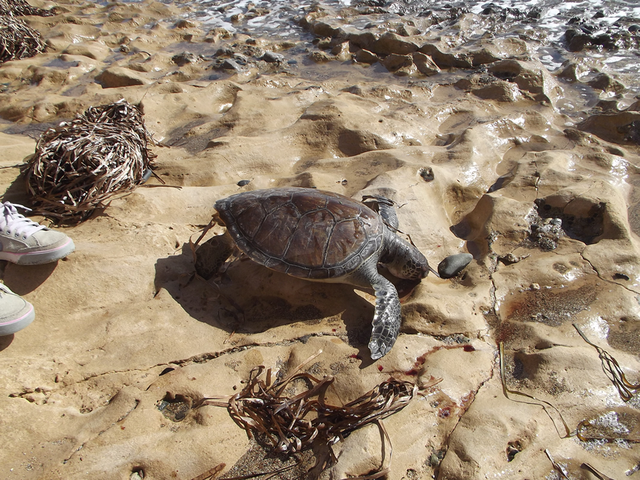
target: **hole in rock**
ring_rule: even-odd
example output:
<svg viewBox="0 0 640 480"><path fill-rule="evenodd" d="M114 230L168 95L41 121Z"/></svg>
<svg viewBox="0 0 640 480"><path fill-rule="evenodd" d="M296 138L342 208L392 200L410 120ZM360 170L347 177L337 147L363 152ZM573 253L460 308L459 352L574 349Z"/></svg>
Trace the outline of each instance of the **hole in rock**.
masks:
<svg viewBox="0 0 640 480"><path fill-rule="evenodd" d="M587 209L584 204L590 202L583 199L577 199L561 207L552 205L545 199L537 199L535 203L537 207L539 217L543 219L558 219L562 230L568 237L590 244L596 243L596 239L603 234L604 228L604 217L606 210L606 204L601 202L599 203L592 203ZM536 224L535 219L531 226L533 231L538 230L544 227ZM574 203L581 205L574 210L580 210L581 213L574 213L571 211Z"/></svg>
<svg viewBox="0 0 640 480"><path fill-rule="evenodd" d="M157 408L160 410L165 417L174 422L180 422L185 419L191 408L192 403L191 399L180 394L174 395L169 392L168 391L162 401L160 401Z"/></svg>
<svg viewBox="0 0 640 480"><path fill-rule="evenodd" d="M520 442L516 440L517 441L513 441L509 442L506 450L507 456L508 461L510 462L514 459L516 455L522 451L522 446Z"/></svg>
<svg viewBox="0 0 640 480"><path fill-rule="evenodd" d="M145 473L143 468L141 467L134 467L131 472L130 479L131 480L141 480L145 478Z"/></svg>

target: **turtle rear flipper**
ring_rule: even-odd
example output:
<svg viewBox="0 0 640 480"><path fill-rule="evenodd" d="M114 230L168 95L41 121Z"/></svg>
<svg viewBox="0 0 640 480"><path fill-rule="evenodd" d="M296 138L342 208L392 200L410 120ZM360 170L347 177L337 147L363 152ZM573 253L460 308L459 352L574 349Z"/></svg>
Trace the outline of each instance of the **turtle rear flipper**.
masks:
<svg viewBox="0 0 640 480"><path fill-rule="evenodd" d="M198 247L195 253L195 269L198 275L208 280L217 274L221 267L232 253L235 245L230 235L226 231L224 234L215 236L211 238Z"/></svg>
<svg viewBox="0 0 640 480"><path fill-rule="evenodd" d="M363 203L379 213L387 226L391 228L394 232L398 230L399 226L399 221L395 207L395 202L388 197L377 195L365 195L363 198Z"/></svg>

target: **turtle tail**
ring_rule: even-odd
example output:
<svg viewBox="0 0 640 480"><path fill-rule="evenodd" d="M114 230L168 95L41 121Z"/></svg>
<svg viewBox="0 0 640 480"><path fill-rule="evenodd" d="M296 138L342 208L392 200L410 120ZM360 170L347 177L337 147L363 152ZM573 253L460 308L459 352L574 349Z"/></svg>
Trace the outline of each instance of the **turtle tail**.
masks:
<svg viewBox="0 0 640 480"><path fill-rule="evenodd" d="M376 360L387 354L391 349L395 343L399 333L401 322L401 307L397 291L394 285L379 274L372 284L375 291L376 297L376 302L375 313L372 324L372 335L368 346L370 350L372 359Z"/></svg>

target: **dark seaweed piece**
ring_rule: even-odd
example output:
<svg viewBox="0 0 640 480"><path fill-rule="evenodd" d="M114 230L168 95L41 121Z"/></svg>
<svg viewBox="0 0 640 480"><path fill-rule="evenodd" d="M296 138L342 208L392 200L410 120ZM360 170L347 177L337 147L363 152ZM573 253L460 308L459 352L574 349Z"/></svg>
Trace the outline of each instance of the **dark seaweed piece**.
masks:
<svg viewBox="0 0 640 480"><path fill-rule="evenodd" d="M337 406L326 403L325 396L327 388L332 385L335 378L329 375L320 380L307 373L297 373L299 367L284 379L271 383L271 369L266 369L266 379L259 378L265 371L264 365L252 369L248 382L241 392L233 396L225 403L212 398L204 398L199 406L205 405L226 406L233 421L246 431L249 438L262 434L277 452L293 454L317 446L326 448L325 458L319 459L314 469L323 469L337 461L331 446L346 437L352 432L370 423L377 423L382 437L382 464L377 472L362 478L376 478L389 471L384 466L386 454L385 439L390 442L381 420L403 409L420 390L411 382L392 379L383 382L357 399L343 406ZM291 398L284 393L295 380L303 380L307 389ZM433 386L436 382L424 388Z"/></svg>
<svg viewBox="0 0 640 480"><path fill-rule="evenodd" d="M41 38L40 34L21 20L9 15L6 16L0 15L0 63L12 60L32 57L44 51L45 45Z"/></svg>
<svg viewBox="0 0 640 480"><path fill-rule="evenodd" d="M584 334L574 322L574 327L585 342L594 347L598 353L602 363L602 368L607 377L609 378L616 387L623 401L628 402L640 389L640 383L636 384L633 384L628 381L618 362L605 350L588 340Z"/></svg>
<svg viewBox="0 0 640 480"><path fill-rule="evenodd" d="M37 16L51 16L55 13L53 9L47 10L38 7L34 7L27 3L26 0L0 0L0 16L31 16L29 15Z"/></svg>
<svg viewBox="0 0 640 480"><path fill-rule="evenodd" d="M76 223L86 219L97 209L105 207L105 202L116 194L130 191L142 182L155 156L148 148L148 144L154 142L145 127L140 109L123 100L111 104L89 108L71 122L65 122L44 132L38 141L35 154L26 167L26 187L33 197L34 211L61 222Z"/></svg>

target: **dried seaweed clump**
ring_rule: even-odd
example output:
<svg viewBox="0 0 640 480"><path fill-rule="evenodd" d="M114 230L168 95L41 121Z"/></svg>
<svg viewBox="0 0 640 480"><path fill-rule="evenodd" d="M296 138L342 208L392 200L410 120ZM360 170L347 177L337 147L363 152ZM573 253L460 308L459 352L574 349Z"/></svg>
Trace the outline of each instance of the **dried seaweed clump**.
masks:
<svg viewBox="0 0 640 480"><path fill-rule="evenodd" d="M11 60L32 57L44 51L45 45L41 38L40 34L21 20L17 19L10 15L5 16L0 16L0 63Z"/></svg>
<svg viewBox="0 0 640 480"><path fill-rule="evenodd" d="M32 15L37 16L50 16L55 14L52 10L46 10L38 7L34 7L27 3L26 0L0 0L0 15L7 16L5 15L24 16Z"/></svg>
<svg viewBox="0 0 640 480"><path fill-rule="evenodd" d="M141 112L134 106L122 100L112 104L89 108L71 122L65 122L44 132L37 143L35 154L27 165L26 178L28 191L33 195L35 211L46 216L68 223L75 223L87 219L95 209L104 206L104 202L117 193L129 191L142 182L149 173L154 155L148 148L151 138L145 127Z"/></svg>
<svg viewBox="0 0 640 480"><path fill-rule="evenodd" d="M220 406L226 406L232 419L245 430L251 439L257 434L263 434L278 452L293 454L317 446L328 450L325 465L315 465L321 468L336 462L331 446L348 436L352 432L370 423L376 423L386 437L386 431L379 421L405 408L419 391L417 386L410 382L391 379L383 382L357 399L343 406L337 406L326 403L325 398L326 390L335 380L330 375L320 380L307 373L295 373L278 382L271 383L271 371L267 369L266 380L259 379L265 367L261 366L252 370L249 381L241 392L233 396L226 402L216 402L211 399L203 399L201 405L210 404ZM300 379L304 381L307 389L296 395L287 397L284 390L289 390L293 382ZM385 448L383 443L383 465Z"/></svg>

